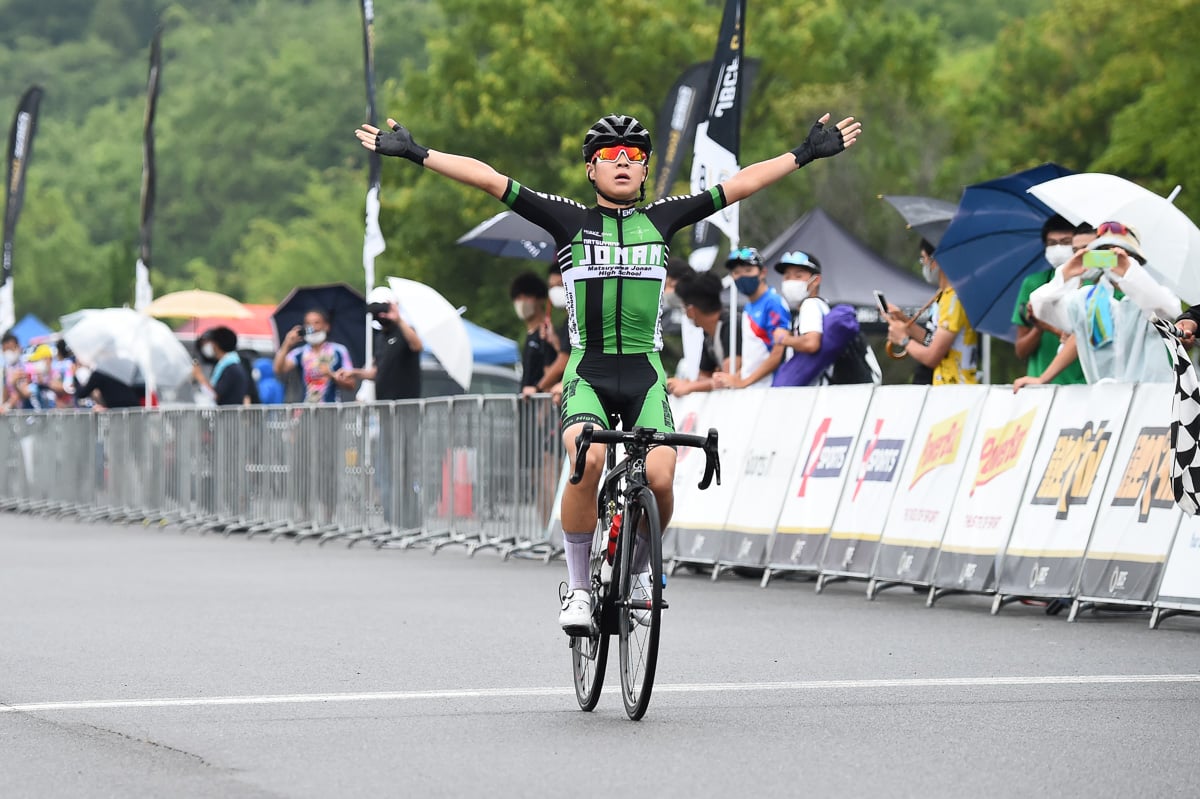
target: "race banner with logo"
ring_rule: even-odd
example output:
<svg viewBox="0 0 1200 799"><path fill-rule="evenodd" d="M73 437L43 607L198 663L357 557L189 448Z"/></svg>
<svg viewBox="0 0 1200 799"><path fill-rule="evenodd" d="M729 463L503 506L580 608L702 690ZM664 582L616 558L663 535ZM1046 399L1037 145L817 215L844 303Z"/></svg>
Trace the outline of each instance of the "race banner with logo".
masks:
<svg viewBox="0 0 1200 799"><path fill-rule="evenodd" d="M1014 394L1010 386L993 386L988 392L979 426L958 487L934 568L932 584L938 588L972 592L990 592L995 589L998 563L1016 517L1053 394L1054 388L1031 387Z"/></svg>
<svg viewBox="0 0 1200 799"><path fill-rule="evenodd" d="M911 449L913 436L927 391L926 386L894 385L874 389L850 473L844 487L821 562L821 573L864 577L869 576L906 457Z"/></svg>
<svg viewBox="0 0 1200 799"><path fill-rule="evenodd" d="M818 571L822 548L834 519L844 483L854 468L854 453L872 393L872 385L824 386L819 388L799 451L800 456L794 468L775 534L770 546L767 566L774 570Z"/></svg>
<svg viewBox="0 0 1200 799"><path fill-rule="evenodd" d="M1057 387L1039 447L1034 457L1029 483L1001 564L997 591L1004 595L1038 597L1068 597L1074 591L1093 526L1133 395L1134 384L1111 383L1099 385L1071 385Z"/></svg>
<svg viewBox="0 0 1200 799"><path fill-rule="evenodd" d="M1200 611L1200 517L1183 515L1165 566L1154 604L1156 607L1194 611Z"/></svg>
<svg viewBox="0 0 1200 799"><path fill-rule="evenodd" d="M703 436L712 425L704 415L705 408L710 395L707 391L689 394L683 397L670 397L670 404L676 432ZM703 473L703 456L692 448L678 448L677 453L677 465L674 484L674 496L677 503L680 497L688 496L688 484L681 479L681 475L685 475L690 479L697 465L692 461L700 460L699 471L691 482L691 490L698 490L696 486ZM672 558L677 550L677 530L673 523L663 533L663 554L664 562ZM686 461L688 468L682 468Z"/></svg>
<svg viewBox="0 0 1200 799"><path fill-rule="evenodd" d="M806 425L818 393L813 388L773 388L767 391L749 443L726 526L726 536L719 558L720 565L761 566L765 561L770 537L775 530L796 462L796 454L801 448Z"/></svg>
<svg viewBox="0 0 1200 799"><path fill-rule="evenodd" d="M771 389L751 389L742 391L716 391L709 394L699 418L701 425L695 434L704 435L710 426L718 428L722 483L719 487L715 482L705 491L698 490L698 484L704 475L705 459L702 451L691 448L681 448L676 469L675 490L675 510L671 524L675 531L675 561L716 564L726 536L727 520L742 472L754 425L764 398Z"/></svg>
<svg viewBox="0 0 1200 799"><path fill-rule="evenodd" d="M739 170L740 125L744 100L742 60L746 0L727 0L716 49L711 65L708 85L712 88L706 116L696 127L690 189L694 193L704 191L727 179ZM708 217L707 221L718 228L734 243L739 239L739 204L736 203ZM693 232L698 244L706 234L705 227L701 225Z"/></svg>
<svg viewBox="0 0 1200 799"><path fill-rule="evenodd" d="M896 492L889 509L871 573L873 580L886 583L927 584L931 577L933 564L945 530L955 493L963 474L988 392L987 387L974 385L947 385L928 390L912 440L913 446L905 461Z"/></svg>
<svg viewBox="0 0 1200 799"><path fill-rule="evenodd" d="M0 331L9 331L15 322L15 310L13 288L13 250L16 226L22 208L27 170L31 155L39 108L43 90L37 86L32 86L24 94L19 102L10 132L7 150L7 181L5 185L5 212L3 224L2 257L0 272Z"/></svg>
<svg viewBox="0 0 1200 799"><path fill-rule="evenodd" d="M1170 477L1171 458L1170 439L1171 409L1174 385L1165 383L1143 383L1136 388L1088 547L1077 594L1079 599L1148 605L1154 597L1167 555L1182 514L1175 502Z"/></svg>

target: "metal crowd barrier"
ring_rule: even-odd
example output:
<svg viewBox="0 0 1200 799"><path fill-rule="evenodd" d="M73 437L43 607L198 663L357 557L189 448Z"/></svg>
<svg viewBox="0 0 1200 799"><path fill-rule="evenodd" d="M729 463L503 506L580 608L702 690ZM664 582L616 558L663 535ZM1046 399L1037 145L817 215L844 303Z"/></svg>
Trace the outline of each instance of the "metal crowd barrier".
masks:
<svg viewBox="0 0 1200 799"><path fill-rule="evenodd" d="M450 398L364 404L253 406L214 409L182 408L81 411L15 412L0 416L0 510L29 513L75 515L83 519L178 526L201 531L327 541L368 542L377 547L463 547L471 554L481 549L543 556L550 548L547 529L562 453L557 410L548 397L467 396Z"/></svg>

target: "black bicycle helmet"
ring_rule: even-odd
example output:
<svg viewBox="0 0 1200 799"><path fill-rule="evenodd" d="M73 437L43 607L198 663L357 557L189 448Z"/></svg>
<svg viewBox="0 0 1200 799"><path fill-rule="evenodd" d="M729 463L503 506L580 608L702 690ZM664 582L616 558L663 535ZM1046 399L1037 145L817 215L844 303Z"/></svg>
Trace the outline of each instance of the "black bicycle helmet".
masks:
<svg viewBox="0 0 1200 799"><path fill-rule="evenodd" d="M626 115L614 115L610 114L603 117L593 124L585 136L582 149L584 163L590 163L596 151L602 147L624 144L640 147L648 152L653 151L649 132L636 118Z"/></svg>

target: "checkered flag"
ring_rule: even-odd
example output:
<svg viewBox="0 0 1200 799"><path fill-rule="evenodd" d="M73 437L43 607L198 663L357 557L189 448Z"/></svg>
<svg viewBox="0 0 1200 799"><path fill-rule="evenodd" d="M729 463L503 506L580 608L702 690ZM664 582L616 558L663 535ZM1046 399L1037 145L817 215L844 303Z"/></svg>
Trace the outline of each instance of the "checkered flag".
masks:
<svg viewBox="0 0 1200 799"><path fill-rule="evenodd" d="M1200 508L1200 467L1197 463L1197 452L1200 447L1200 383L1189 356L1179 337L1179 331L1172 322L1156 318L1151 321L1164 341L1175 371L1176 387L1172 408L1173 414L1170 431L1172 453L1171 482L1176 503L1188 515L1195 516Z"/></svg>

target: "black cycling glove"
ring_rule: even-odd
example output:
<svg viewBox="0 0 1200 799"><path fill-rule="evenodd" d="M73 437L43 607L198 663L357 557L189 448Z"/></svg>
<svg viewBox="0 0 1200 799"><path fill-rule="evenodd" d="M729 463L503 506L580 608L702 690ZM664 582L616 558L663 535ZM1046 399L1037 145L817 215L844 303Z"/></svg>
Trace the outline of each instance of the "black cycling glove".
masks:
<svg viewBox="0 0 1200 799"><path fill-rule="evenodd" d="M376 136L375 143L376 151L382 155L403 157L419 165L423 165L429 151L415 142L409 130L397 122L392 131L381 130Z"/></svg>
<svg viewBox="0 0 1200 799"><path fill-rule="evenodd" d="M814 124L804 142L797 148L791 151L795 158L798 169L814 160L833 156L845 150L845 143L841 132L835 125L827 128L819 121Z"/></svg>

